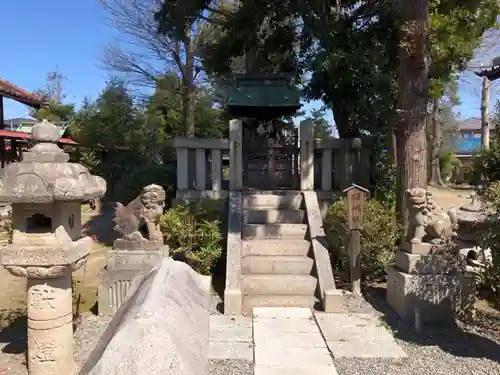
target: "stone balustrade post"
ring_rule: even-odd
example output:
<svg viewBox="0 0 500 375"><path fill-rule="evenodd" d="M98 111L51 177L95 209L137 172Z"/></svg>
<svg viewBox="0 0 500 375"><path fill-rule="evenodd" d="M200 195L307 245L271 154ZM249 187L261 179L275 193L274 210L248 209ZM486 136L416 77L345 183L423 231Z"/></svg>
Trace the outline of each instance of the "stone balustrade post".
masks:
<svg viewBox="0 0 500 375"><path fill-rule="evenodd" d="M300 186L301 190L314 190L314 123L310 120L305 120L300 123L300 130L299 134L300 142L300 177L301 181Z"/></svg>
<svg viewBox="0 0 500 375"><path fill-rule="evenodd" d="M243 186L243 171L242 148L243 122L238 119L234 119L230 120L229 133L230 166L230 190L242 190Z"/></svg>

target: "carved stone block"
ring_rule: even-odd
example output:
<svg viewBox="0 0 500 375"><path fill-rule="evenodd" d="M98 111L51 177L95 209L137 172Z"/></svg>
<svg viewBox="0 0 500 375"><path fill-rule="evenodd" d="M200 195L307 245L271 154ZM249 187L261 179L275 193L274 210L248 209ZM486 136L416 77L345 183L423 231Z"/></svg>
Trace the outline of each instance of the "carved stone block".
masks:
<svg viewBox="0 0 500 375"><path fill-rule="evenodd" d="M387 270L387 301L400 317L412 323L415 321L415 311L418 307L421 316L422 322L433 322L450 320L454 318L456 309L456 300L460 287L460 277L449 275L421 275L409 274L402 272L395 267L390 266Z"/></svg>
<svg viewBox="0 0 500 375"><path fill-rule="evenodd" d="M153 251L135 250L109 250L107 256L107 269L147 269L159 263L164 257L168 257L169 247L164 245L160 250Z"/></svg>
<svg viewBox="0 0 500 375"><path fill-rule="evenodd" d="M418 243L418 244L406 242L402 244L401 249L403 251L412 254L418 254L423 255L431 253L432 250L434 245L429 243Z"/></svg>
<svg viewBox="0 0 500 375"><path fill-rule="evenodd" d="M159 251L162 246L159 242L144 240L129 240L121 238L117 239L113 243L113 250L133 250L154 251Z"/></svg>
<svg viewBox="0 0 500 375"><path fill-rule="evenodd" d="M457 273L461 268L463 261L461 257L453 253L435 254L413 254L401 251L396 251L395 256L395 264L398 269L405 273L416 274L442 274Z"/></svg>

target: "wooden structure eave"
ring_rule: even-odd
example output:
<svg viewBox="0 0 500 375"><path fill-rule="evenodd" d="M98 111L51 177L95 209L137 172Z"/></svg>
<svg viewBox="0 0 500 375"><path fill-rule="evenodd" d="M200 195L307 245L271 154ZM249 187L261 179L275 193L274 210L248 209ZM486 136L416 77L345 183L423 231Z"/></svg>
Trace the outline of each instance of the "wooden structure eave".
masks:
<svg viewBox="0 0 500 375"><path fill-rule="evenodd" d="M482 78L483 77L487 77L489 81L494 81L500 78L500 64L489 69L485 69L475 73L478 76Z"/></svg>
<svg viewBox="0 0 500 375"><path fill-rule="evenodd" d="M45 107L50 104L41 96L27 91L15 85L4 79L0 78L0 97L5 97L14 100L18 102L29 106L35 108Z"/></svg>

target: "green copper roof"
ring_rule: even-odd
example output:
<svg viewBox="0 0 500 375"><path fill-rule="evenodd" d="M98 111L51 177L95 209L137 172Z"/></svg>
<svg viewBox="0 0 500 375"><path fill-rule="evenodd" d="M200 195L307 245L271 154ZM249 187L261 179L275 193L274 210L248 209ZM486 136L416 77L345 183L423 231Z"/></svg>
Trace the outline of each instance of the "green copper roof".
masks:
<svg viewBox="0 0 500 375"><path fill-rule="evenodd" d="M300 108L300 92L296 86L292 83L290 78L285 76L233 76L232 78L222 81L219 86L220 95L224 97L226 102L229 107L258 107L262 108L277 107L292 107L296 109Z"/></svg>

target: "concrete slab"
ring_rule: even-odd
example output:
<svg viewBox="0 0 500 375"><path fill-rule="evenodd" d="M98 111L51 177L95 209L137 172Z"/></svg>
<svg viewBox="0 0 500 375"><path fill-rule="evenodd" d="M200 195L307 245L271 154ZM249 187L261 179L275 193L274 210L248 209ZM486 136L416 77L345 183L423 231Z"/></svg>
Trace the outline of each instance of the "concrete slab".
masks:
<svg viewBox="0 0 500 375"><path fill-rule="evenodd" d="M252 327L252 318L243 316L216 315L210 315L210 328L216 329L217 328L224 328L231 327L235 328Z"/></svg>
<svg viewBox="0 0 500 375"><path fill-rule="evenodd" d="M333 365L328 365L302 364L304 365L289 366L291 365L283 366L255 366L254 375L338 375L337 371Z"/></svg>
<svg viewBox="0 0 500 375"><path fill-rule="evenodd" d="M328 341L327 345L334 358L346 357L359 358L408 358L407 354L403 351L395 341L364 341Z"/></svg>
<svg viewBox="0 0 500 375"><path fill-rule="evenodd" d="M377 315L373 314L357 313L333 313L315 312L314 314L317 321L319 322L325 320L329 322L359 322L359 324L366 323L364 324L375 322L379 322L380 320Z"/></svg>
<svg viewBox="0 0 500 375"><path fill-rule="evenodd" d="M254 335L257 331L262 330L271 333L267 336L271 336L277 333L285 332L306 333L313 333L318 332L318 327L314 319L262 319L254 321Z"/></svg>
<svg viewBox="0 0 500 375"><path fill-rule="evenodd" d="M392 334L382 323L377 316L364 314L334 314L316 313L315 315L322 333L325 338L328 348L334 357L375 358L403 358L408 356L395 341Z"/></svg>
<svg viewBox="0 0 500 375"><path fill-rule="evenodd" d="M312 309L308 308L292 307L288 308L276 307L257 307L253 309L253 315L254 321L257 319L281 319L298 318L309 319L313 317Z"/></svg>
<svg viewBox="0 0 500 375"><path fill-rule="evenodd" d="M332 364L332 358L325 345L323 348L308 347L284 347L260 345L255 345L255 362L256 366L266 366L289 365L287 366L302 365L312 363L323 366L327 366Z"/></svg>
<svg viewBox="0 0 500 375"><path fill-rule="evenodd" d="M238 327L211 327L209 336L211 341L216 342L244 342L253 343L253 333L251 327Z"/></svg>
<svg viewBox="0 0 500 375"><path fill-rule="evenodd" d="M255 345L263 346L290 347L295 347L308 348L316 347L320 348L325 347L325 342L320 332L303 333L291 332L273 332L270 334L262 330L257 330L254 334Z"/></svg>
<svg viewBox="0 0 500 375"><path fill-rule="evenodd" d="M254 360L253 346L251 343L243 342L209 342L209 359L214 360L221 360L226 359L250 361Z"/></svg>

